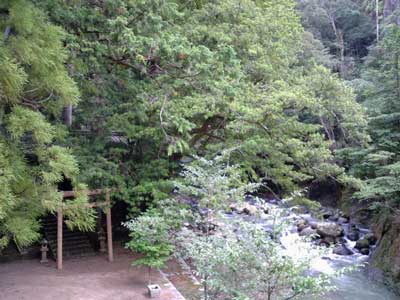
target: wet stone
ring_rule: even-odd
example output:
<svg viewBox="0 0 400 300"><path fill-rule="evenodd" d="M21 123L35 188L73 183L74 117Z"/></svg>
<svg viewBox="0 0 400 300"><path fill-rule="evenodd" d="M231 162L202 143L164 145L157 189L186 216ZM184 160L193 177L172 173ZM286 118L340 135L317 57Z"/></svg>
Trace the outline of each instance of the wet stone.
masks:
<svg viewBox="0 0 400 300"><path fill-rule="evenodd" d="M333 249L333 253L339 255L345 256L348 255L352 255L353 253L354 252L349 249L343 244L340 244L338 245Z"/></svg>
<svg viewBox="0 0 400 300"><path fill-rule="evenodd" d="M375 245L377 241L377 238L371 233L367 233L369 234L366 234L364 238L368 240L370 244L371 245Z"/></svg>
<svg viewBox="0 0 400 300"><path fill-rule="evenodd" d="M368 248L364 248L360 250L360 253L364 255L369 255L370 251Z"/></svg>
<svg viewBox="0 0 400 300"><path fill-rule="evenodd" d="M299 235L302 236L308 236L315 235L317 234L316 230L309 227L307 227L300 231Z"/></svg>
<svg viewBox="0 0 400 300"><path fill-rule="evenodd" d="M370 245L370 243L368 239L364 237L365 238L359 239L356 243L355 248L359 250L366 249L364 248L368 249Z"/></svg>

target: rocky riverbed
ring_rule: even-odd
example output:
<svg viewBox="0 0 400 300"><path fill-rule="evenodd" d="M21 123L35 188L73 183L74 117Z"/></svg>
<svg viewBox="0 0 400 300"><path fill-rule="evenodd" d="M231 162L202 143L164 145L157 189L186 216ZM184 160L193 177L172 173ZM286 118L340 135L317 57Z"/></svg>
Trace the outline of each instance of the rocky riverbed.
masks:
<svg viewBox="0 0 400 300"><path fill-rule="evenodd" d="M282 220L286 220L293 225L279 238L288 251L299 252L299 237L310 236L311 242L327 248L328 252L326 256L316 258L313 266L316 272L332 273L343 267L355 266L365 264L355 271L341 276L334 280L338 290L324 298L331 300L391 300L400 299L385 286L369 279L366 265L376 246L377 239L369 229L358 224L338 209L322 208L312 213L303 207L284 208L284 204L279 201L271 200L256 201L249 196L246 202L231 206L226 215L230 218L240 217L260 223L267 230L271 230L273 226L266 216L273 210L280 210Z"/></svg>

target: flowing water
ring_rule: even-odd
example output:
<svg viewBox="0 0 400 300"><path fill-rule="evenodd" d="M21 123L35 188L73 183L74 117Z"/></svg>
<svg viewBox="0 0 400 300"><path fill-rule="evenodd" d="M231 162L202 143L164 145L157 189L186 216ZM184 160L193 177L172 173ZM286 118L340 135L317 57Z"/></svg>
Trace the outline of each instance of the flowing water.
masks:
<svg viewBox="0 0 400 300"><path fill-rule="evenodd" d="M355 254L344 256L329 253L315 258L312 264L312 271L332 274L336 271L344 267L359 266L355 271L349 272L334 279L333 283L336 287L335 291L321 297L320 300L400 300L400 296L396 295L392 292L384 285L372 280L368 277L366 265L369 257L361 254L354 248L355 242L350 241L345 237L347 248L352 250ZM296 228L292 228L282 235L280 239L285 248L288 255L301 258L305 251L308 251L310 244L299 237ZM292 213L286 214L283 218L293 222L301 218L316 221L309 214L303 215ZM251 217L245 217L243 218L254 221L258 223L267 230L271 229L271 225L268 220ZM274 204L269 207L273 210L284 210L278 205ZM244 217L235 214L227 214L227 218ZM361 229L361 235L368 233L368 229ZM343 225L347 234L347 225ZM198 299L195 297L188 297L188 299Z"/></svg>
<svg viewBox="0 0 400 300"><path fill-rule="evenodd" d="M326 298L332 300L399 300L400 297L396 295L389 291L387 287L383 285L370 280L367 275L365 269L360 270L350 274L344 275L336 280L335 285L337 286L337 290Z"/></svg>
<svg viewBox="0 0 400 300"><path fill-rule="evenodd" d="M369 256L362 255L354 248L355 243L346 239L346 246L355 253L347 256L342 256L330 253L321 257L317 257L313 262L312 267L314 271L330 274L343 267L360 266L356 271L350 272L337 278L333 282L337 290L321 298L321 300L399 300L400 296L394 294L384 285L371 280L368 277L366 265ZM281 237L281 241L287 250L288 254L294 256L301 256L302 249L308 249L300 239L296 231L292 230ZM311 218L311 215L302 215L302 217ZM292 213L291 217L299 217ZM362 232L367 233L368 231L364 229ZM346 226L344 226L346 231Z"/></svg>

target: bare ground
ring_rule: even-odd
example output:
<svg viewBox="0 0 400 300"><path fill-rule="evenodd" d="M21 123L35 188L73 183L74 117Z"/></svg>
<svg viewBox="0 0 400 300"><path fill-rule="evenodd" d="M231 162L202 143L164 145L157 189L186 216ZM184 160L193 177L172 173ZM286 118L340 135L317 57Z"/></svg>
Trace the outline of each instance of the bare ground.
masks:
<svg viewBox="0 0 400 300"><path fill-rule="evenodd" d="M135 257L121 248L117 248L115 252L115 260L112 264L106 260L106 256L100 256L70 260L66 260L62 271L56 270L56 264L52 261L44 265L35 260L18 261L0 264L0 300L112 300L142 300L149 299L146 288L148 276L147 269L130 266ZM161 276L158 271L152 271L152 282L160 284L162 292L158 300L185 300L170 282Z"/></svg>

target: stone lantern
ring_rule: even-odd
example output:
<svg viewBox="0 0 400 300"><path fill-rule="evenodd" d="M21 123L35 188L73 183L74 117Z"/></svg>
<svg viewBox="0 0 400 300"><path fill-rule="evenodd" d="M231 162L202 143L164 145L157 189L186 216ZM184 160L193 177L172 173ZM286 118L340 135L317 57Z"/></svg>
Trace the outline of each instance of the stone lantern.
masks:
<svg viewBox="0 0 400 300"><path fill-rule="evenodd" d="M103 228L100 228L99 232L98 230L98 237L100 246L99 251L102 253L106 252L106 241L105 243L106 239L105 234Z"/></svg>
<svg viewBox="0 0 400 300"><path fill-rule="evenodd" d="M41 245L41 250L40 248L41 254L41 258L40 263L47 263L48 261L47 257L48 247L48 241L45 239L43 239Z"/></svg>

